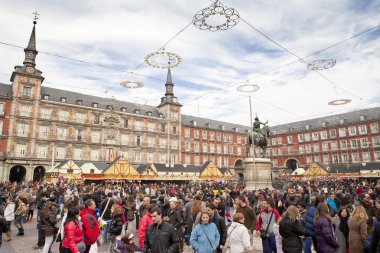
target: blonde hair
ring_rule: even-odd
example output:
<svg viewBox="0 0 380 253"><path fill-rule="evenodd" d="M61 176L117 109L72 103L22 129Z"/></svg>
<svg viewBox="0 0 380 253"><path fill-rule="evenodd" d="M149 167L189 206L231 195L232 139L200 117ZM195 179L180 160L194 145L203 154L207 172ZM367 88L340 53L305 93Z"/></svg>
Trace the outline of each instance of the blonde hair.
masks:
<svg viewBox="0 0 380 253"><path fill-rule="evenodd" d="M295 222L299 217L299 210L294 206L292 205L288 207L286 211L286 217L288 217L291 221Z"/></svg>
<svg viewBox="0 0 380 253"><path fill-rule="evenodd" d="M364 207L362 206L357 206L352 213L351 216L352 219L359 220L361 219L368 220L369 218Z"/></svg>

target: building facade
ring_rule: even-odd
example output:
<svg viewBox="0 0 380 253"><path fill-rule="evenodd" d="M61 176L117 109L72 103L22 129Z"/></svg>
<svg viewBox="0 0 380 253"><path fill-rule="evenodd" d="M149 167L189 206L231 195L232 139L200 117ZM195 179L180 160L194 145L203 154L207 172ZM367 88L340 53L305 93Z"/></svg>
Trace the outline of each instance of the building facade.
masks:
<svg viewBox="0 0 380 253"><path fill-rule="evenodd" d="M367 109L342 114L281 125L276 126L271 128L271 132L269 153L275 169L289 169L294 170L298 167L305 167L314 162L330 167L339 165L358 164L380 161L380 134L379 130L380 120L380 107Z"/></svg>
<svg viewBox="0 0 380 253"><path fill-rule="evenodd" d="M211 159L220 166L234 166L234 160L243 160L245 155L244 138L237 130L239 126L221 122L201 126L192 128L197 128L201 139L198 145L207 145L208 151L202 149L202 155L190 157L193 153L181 150L183 146L187 145L187 138L182 138L182 133L188 133L182 129L182 123L186 123L191 116L181 115L181 106L174 94L174 88L170 67L168 70L164 96L157 107L137 104L116 100L112 98L102 98L79 93L50 88L42 86L44 78L41 71L36 68L36 58L37 54L35 37L36 29L35 22L25 53L24 65L16 66L11 78L11 84L0 84L0 122L2 129L0 152L2 156L0 163L0 180L22 181L27 180L39 180L43 178L47 171L59 162L70 159L78 161L112 161L121 155L136 166L153 163L167 164L171 166L181 163L196 164L200 165ZM215 131L214 126L221 126L227 124L229 129ZM224 153L223 138L227 138L225 142L229 153ZM200 118L199 121L209 121ZM201 135L206 131L208 135Z"/></svg>

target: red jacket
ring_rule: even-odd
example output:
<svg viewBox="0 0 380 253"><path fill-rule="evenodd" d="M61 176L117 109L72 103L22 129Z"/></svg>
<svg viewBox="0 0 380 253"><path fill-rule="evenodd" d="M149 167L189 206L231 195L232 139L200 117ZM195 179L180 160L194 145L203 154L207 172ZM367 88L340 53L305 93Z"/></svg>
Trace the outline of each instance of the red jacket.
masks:
<svg viewBox="0 0 380 253"><path fill-rule="evenodd" d="M76 253L78 252L78 248L77 248L76 244L81 242L83 239L83 235L82 231L77 223L73 221L70 221L64 225L64 237L62 243L62 247L68 249L70 249L71 252Z"/></svg>
<svg viewBox="0 0 380 253"><path fill-rule="evenodd" d="M144 246L144 240L148 226L152 224L153 222L151 215L148 211L141 219L139 222L138 231L139 247L142 249Z"/></svg>
<svg viewBox="0 0 380 253"><path fill-rule="evenodd" d="M81 217L84 240L85 245L88 246L96 242L96 241L99 236L100 232L98 223L95 216L94 217L95 210L90 209L88 208L84 208L80 213L80 217Z"/></svg>

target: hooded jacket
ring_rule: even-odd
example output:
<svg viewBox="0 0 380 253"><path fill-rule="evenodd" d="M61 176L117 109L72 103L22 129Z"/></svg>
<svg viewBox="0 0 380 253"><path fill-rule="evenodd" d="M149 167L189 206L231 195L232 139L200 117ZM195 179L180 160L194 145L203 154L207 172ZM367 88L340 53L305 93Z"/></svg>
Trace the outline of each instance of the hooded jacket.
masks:
<svg viewBox="0 0 380 253"><path fill-rule="evenodd" d="M245 226L246 225L236 222L232 222L232 223L227 232L227 236L228 236L226 245L229 251L227 251L232 253L236 252L243 252L249 248L250 246L250 236L248 230Z"/></svg>
<svg viewBox="0 0 380 253"><path fill-rule="evenodd" d="M82 226L84 238L84 242L86 246L88 246L96 242L97 239L100 233L99 226L95 216L95 210L89 209L90 208L85 208L81 210L80 215L82 223Z"/></svg>

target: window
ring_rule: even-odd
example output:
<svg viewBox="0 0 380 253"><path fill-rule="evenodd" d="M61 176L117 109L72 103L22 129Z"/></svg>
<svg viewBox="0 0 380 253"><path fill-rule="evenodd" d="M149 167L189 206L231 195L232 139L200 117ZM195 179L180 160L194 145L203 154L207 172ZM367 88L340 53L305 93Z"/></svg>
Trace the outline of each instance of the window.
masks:
<svg viewBox="0 0 380 253"><path fill-rule="evenodd" d="M220 154L222 153L222 150L221 145L217 145L217 153Z"/></svg>
<svg viewBox="0 0 380 253"><path fill-rule="evenodd" d="M304 136L304 141L306 142L310 142L311 138L310 133L305 133Z"/></svg>
<svg viewBox="0 0 380 253"><path fill-rule="evenodd" d="M92 131L91 134L92 142L95 143L99 143L100 141L100 132L96 131Z"/></svg>
<svg viewBox="0 0 380 253"><path fill-rule="evenodd" d="M86 121L86 116L88 116L84 113L76 113L76 122L81 123L85 123Z"/></svg>
<svg viewBox="0 0 380 253"><path fill-rule="evenodd" d="M314 144L313 147L314 152L320 152L319 144Z"/></svg>
<svg viewBox="0 0 380 253"><path fill-rule="evenodd" d="M127 108L123 107L120 108L122 112L127 112Z"/></svg>
<svg viewBox="0 0 380 253"><path fill-rule="evenodd" d="M59 120L63 121L67 120L69 113L68 115L68 111L64 110L60 111L59 110L58 117L59 115Z"/></svg>
<svg viewBox="0 0 380 253"><path fill-rule="evenodd" d="M225 133L223 136L223 141L226 142L228 141L228 137Z"/></svg>
<svg viewBox="0 0 380 253"><path fill-rule="evenodd" d="M215 153L215 148L214 144L210 144L210 153Z"/></svg>
<svg viewBox="0 0 380 253"><path fill-rule="evenodd" d="M348 130L349 136L355 136L356 134L356 127L354 126L350 126L352 127L348 127Z"/></svg>
<svg viewBox="0 0 380 253"><path fill-rule="evenodd" d="M366 125L360 125L359 128L359 133L360 135L364 135L367 134L367 130Z"/></svg>
<svg viewBox="0 0 380 253"><path fill-rule="evenodd" d="M312 163L312 157L308 156L306 158L306 163L308 164Z"/></svg>
<svg viewBox="0 0 380 253"><path fill-rule="evenodd" d="M282 137L278 137L277 141L278 143L278 145L282 145ZM239 142L238 144L240 144Z"/></svg>
<svg viewBox="0 0 380 253"><path fill-rule="evenodd" d="M378 133L379 131L378 127L378 123L371 123L370 125L371 133Z"/></svg>
<svg viewBox="0 0 380 253"><path fill-rule="evenodd" d="M228 154L228 146L226 145L224 145L224 154Z"/></svg>
<svg viewBox="0 0 380 253"><path fill-rule="evenodd" d="M294 151L293 152L293 147L291 146L292 147L288 147L288 153L289 155L293 155Z"/></svg>
<svg viewBox="0 0 380 253"><path fill-rule="evenodd" d="M166 163L167 162L166 159L166 154L160 154L160 163Z"/></svg>
<svg viewBox="0 0 380 253"><path fill-rule="evenodd" d="M140 162L141 160L141 153L139 152L135 152L135 160L136 162Z"/></svg>
<svg viewBox="0 0 380 253"><path fill-rule="evenodd" d="M346 129L344 128L339 128L339 137L345 137L346 135Z"/></svg>
<svg viewBox="0 0 380 253"><path fill-rule="evenodd" d="M22 95L24 97L31 97L31 93L32 89L30 86L23 86Z"/></svg>
<svg viewBox="0 0 380 253"><path fill-rule="evenodd" d="M152 163L154 159L154 154L152 153L148 153L147 156L147 161L148 163Z"/></svg>
<svg viewBox="0 0 380 253"><path fill-rule="evenodd" d="M171 140L171 148L174 149L178 149L178 140Z"/></svg>
<svg viewBox="0 0 380 253"><path fill-rule="evenodd" d="M322 131L320 132L321 140L326 140L327 138L327 131Z"/></svg>
<svg viewBox="0 0 380 253"><path fill-rule="evenodd" d="M166 148L167 146L167 140L163 138L160 138L160 143L159 144L160 148Z"/></svg>
<svg viewBox="0 0 380 253"><path fill-rule="evenodd" d="M322 151L328 151L329 149L328 143L327 142L323 142L325 143L322 143Z"/></svg>
<svg viewBox="0 0 380 253"><path fill-rule="evenodd" d="M360 138L361 148L368 148L369 144L368 146L368 139L366 138L362 138L361 140Z"/></svg>
<svg viewBox="0 0 380 253"><path fill-rule="evenodd" d="M275 159L273 161L273 166L278 166L278 161L279 160Z"/></svg>
<svg viewBox="0 0 380 253"><path fill-rule="evenodd" d="M40 126L39 129L39 138L43 139L47 139L49 134L50 130L49 126Z"/></svg>
<svg viewBox="0 0 380 253"><path fill-rule="evenodd" d="M5 111L5 104L4 103L0 103L0 115L4 115Z"/></svg>
<svg viewBox="0 0 380 253"><path fill-rule="evenodd" d="M312 145L309 144L305 145L306 154L307 153L311 153L311 146Z"/></svg>
<svg viewBox="0 0 380 253"><path fill-rule="evenodd" d="M61 140L66 140L67 133L67 129L65 128L57 128L58 139Z"/></svg>
<svg viewBox="0 0 380 253"><path fill-rule="evenodd" d="M341 155L342 159L342 162L345 163L349 162L349 159L348 154L343 154Z"/></svg>
<svg viewBox="0 0 380 253"><path fill-rule="evenodd" d="M210 141L214 141L215 140L214 136L214 132L210 132Z"/></svg>
<svg viewBox="0 0 380 253"><path fill-rule="evenodd" d="M293 142L293 136L287 136L287 142L288 144L292 144Z"/></svg>
<svg viewBox="0 0 380 253"><path fill-rule="evenodd" d="M17 123L17 136L23 137L27 137L28 133L29 127L28 125L23 123L19 123L18 125Z"/></svg>
<svg viewBox="0 0 380 253"><path fill-rule="evenodd" d="M0 121L0 135L2 135L3 129L3 121Z"/></svg>
<svg viewBox="0 0 380 253"><path fill-rule="evenodd" d="M94 117L93 124L97 124L96 125L100 124L100 116L98 115L94 115Z"/></svg>
<svg viewBox="0 0 380 253"><path fill-rule="evenodd" d="M203 140L207 140L207 131L202 131L202 138Z"/></svg>
<svg viewBox="0 0 380 253"><path fill-rule="evenodd" d="M66 103L66 98L65 97L61 97L60 99L62 103Z"/></svg>
<svg viewBox="0 0 380 253"><path fill-rule="evenodd" d="M155 145L155 137L148 137L148 147L154 147Z"/></svg>
<svg viewBox="0 0 380 253"><path fill-rule="evenodd" d="M218 157L217 160L217 166L222 166L222 161L221 157Z"/></svg>
<svg viewBox="0 0 380 253"><path fill-rule="evenodd" d="M325 164L329 164L330 162L330 160L329 155L324 155L323 158L323 163Z"/></svg>
<svg viewBox="0 0 380 253"><path fill-rule="evenodd" d="M36 153L37 157L40 158L45 158L47 157L48 149L46 146L37 146Z"/></svg>
<svg viewBox="0 0 380 253"><path fill-rule="evenodd" d="M224 157L224 166L229 166L228 158L226 157Z"/></svg>
<svg viewBox="0 0 380 253"><path fill-rule="evenodd" d="M156 123L150 122L148 122L148 131L155 132L156 130Z"/></svg>
<svg viewBox="0 0 380 253"><path fill-rule="evenodd" d="M77 99L76 104L82 106L83 105L83 101L82 100L78 100Z"/></svg>
<svg viewBox="0 0 380 253"><path fill-rule="evenodd" d="M208 147L207 143L203 143L202 151L204 152L208 152Z"/></svg>
<svg viewBox="0 0 380 253"><path fill-rule="evenodd" d="M331 150L333 150L333 151L338 149L338 146L336 141L332 142L331 143Z"/></svg>
<svg viewBox="0 0 380 253"><path fill-rule="evenodd" d="M229 147L230 153L230 155L233 155L234 153L233 146L231 146Z"/></svg>
<svg viewBox="0 0 380 253"><path fill-rule="evenodd" d="M199 130L194 130L194 139L199 139Z"/></svg>
<svg viewBox="0 0 380 253"><path fill-rule="evenodd" d="M143 122L141 121L136 120L134 125L134 129L138 131L141 131L142 129ZM124 123L125 125L125 122Z"/></svg>
<svg viewBox="0 0 380 253"><path fill-rule="evenodd" d="M82 130L79 130L78 128L77 133L77 141L82 141Z"/></svg>
<svg viewBox="0 0 380 253"><path fill-rule="evenodd" d="M141 146L141 137L140 136L136 136L136 146Z"/></svg>
<svg viewBox="0 0 380 253"><path fill-rule="evenodd" d="M49 119L51 114L51 109L47 108L41 108L40 112L41 118L45 119Z"/></svg>
<svg viewBox="0 0 380 253"><path fill-rule="evenodd" d="M27 105L21 105L20 108L19 115L25 117L30 117L31 110L31 106Z"/></svg>
<svg viewBox="0 0 380 253"><path fill-rule="evenodd" d="M315 141L319 140L319 133L318 132L314 132L312 136L313 141Z"/></svg>
<svg viewBox="0 0 380 253"><path fill-rule="evenodd" d="M339 156L336 154L335 153L332 157L333 159L333 163L339 163Z"/></svg>
<svg viewBox="0 0 380 253"><path fill-rule="evenodd" d="M331 129L330 132L330 138L336 138L337 136L337 134L336 129Z"/></svg>
<svg viewBox="0 0 380 253"><path fill-rule="evenodd" d="M277 144L277 139L273 137L272 140L272 146L278 145Z"/></svg>
<svg viewBox="0 0 380 253"><path fill-rule="evenodd" d="M299 145L299 154L304 154L305 150L303 145Z"/></svg>
<svg viewBox="0 0 380 253"><path fill-rule="evenodd" d="M278 155L281 156L283 155L283 149L282 148L278 148Z"/></svg>
<svg viewBox="0 0 380 253"><path fill-rule="evenodd" d="M76 160L81 160L82 158L82 149L80 148L74 148L74 157L72 157Z"/></svg>
<svg viewBox="0 0 380 253"><path fill-rule="evenodd" d="M277 148L273 148L272 151L272 156L277 156Z"/></svg>
<svg viewBox="0 0 380 253"><path fill-rule="evenodd" d="M320 156L314 156L314 161L318 163L320 163Z"/></svg>
<svg viewBox="0 0 380 253"><path fill-rule="evenodd" d="M172 132L173 134L177 134L177 127L175 126L172 127Z"/></svg>
<svg viewBox="0 0 380 253"><path fill-rule="evenodd" d="M351 149L354 148L358 148L357 140L350 140L351 148Z"/></svg>
<svg viewBox="0 0 380 253"><path fill-rule="evenodd" d="M300 143L304 142L304 135L302 134L298 134L298 142Z"/></svg>
<svg viewBox="0 0 380 253"><path fill-rule="evenodd" d="M237 147L237 155L240 156L241 156L242 152L242 148L241 147Z"/></svg>
<svg viewBox="0 0 380 253"><path fill-rule="evenodd" d="M362 153L363 159L364 162L369 162L370 160L370 153L368 152L364 152Z"/></svg>
<svg viewBox="0 0 380 253"><path fill-rule="evenodd" d="M190 129L186 128L185 129L185 138L190 138Z"/></svg>
<svg viewBox="0 0 380 253"><path fill-rule="evenodd" d="M195 152L199 152L199 142L194 142L194 150Z"/></svg>
<svg viewBox="0 0 380 253"><path fill-rule="evenodd" d="M359 154L357 153L352 153L351 156L352 162L359 162L360 158L359 160Z"/></svg>
<svg viewBox="0 0 380 253"><path fill-rule="evenodd" d="M190 143L191 142L187 141L185 143L185 151L190 151L191 150Z"/></svg>
<svg viewBox="0 0 380 253"><path fill-rule="evenodd" d="M375 157L373 158L377 161L380 161L380 152L375 152L374 155Z"/></svg>
<svg viewBox="0 0 380 253"><path fill-rule="evenodd" d="M376 147L380 146L380 137L372 137L372 142L374 147Z"/></svg>
<svg viewBox="0 0 380 253"><path fill-rule="evenodd" d="M56 150L56 158L59 159L64 159L66 155L66 149L63 147L57 147Z"/></svg>
<svg viewBox="0 0 380 253"><path fill-rule="evenodd" d="M185 158L185 164L190 164L190 158L192 158L188 155L186 155Z"/></svg>
<svg viewBox="0 0 380 253"><path fill-rule="evenodd" d="M237 144L241 144L243 142L241 140L241 136L237 136Z"/></svg>
<svg viewBox="0 0 380 253"><path fill-rule="evenodd" d="M163 132L164 134L166 126L165 123L161 123L161 132Z"/></svg>
<svg viewBox="0 0 380 253"><path fill-rule="evenodd" d="M16 144L15 148L15 152L16 156L26 156L27 148L27 146L25 145L20 144Z"/></svg>
<svg viewBox="0 0 380 253"><path fill-rule="evenodd" d="M129 120L127 119L123 119L124 127L124 128L128 128L129 126Z"/></svg>
<svg viewBox="0 0 380 253"><path fill-rule="evenodd" d="M232 134L229 134L228 139L229 143L232 144L233 142L233 138Z"/></svg>
<svg viewBox="0 0 380 253"><path fill-rule="evenodd" d="M340 143L340 148L343 149L347 149L347 141L345 140L341 140Z"/></svg>
<svg viewBox="0 0 380 253"><path fill-rule="evenodd" d="M91 150L90 154L91 160L92 161L99 161L99 150Z"/></svg>
<svg viewBox="0 0 380 253"><path fill-rule="evenodd" d="M92 103L92 105L94 108L98 108L98 103Z"/></svg>

